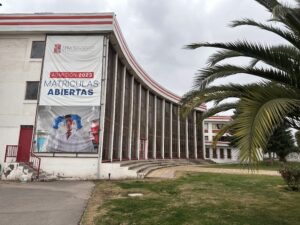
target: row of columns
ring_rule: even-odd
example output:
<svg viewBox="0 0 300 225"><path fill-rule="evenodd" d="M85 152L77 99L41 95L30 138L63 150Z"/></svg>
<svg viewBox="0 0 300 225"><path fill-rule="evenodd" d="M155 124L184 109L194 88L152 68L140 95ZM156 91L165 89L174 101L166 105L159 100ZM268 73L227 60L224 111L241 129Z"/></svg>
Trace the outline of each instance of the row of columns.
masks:
<svg viewBox="0 0 300 225"><path fill-rule="evenodd" d="M121 90L117 90L118 59L118 54L116 54L114 60L114 65L113 88L111 99L112 103L111 108L110 123L109 146L109 160L112 161L113 159L114 133L115 134L114 127L115 129L116 109L116 95L117 91L121 91L120 110L120 128L118 132L118 140L119 140L117 148L118 153L117 154L118 160L122 161L123 134L124 112L125 96L126 68L124 65L122 69ZM136 155L138 160L140 159L140 138L141 116L141 100L142 86L139 82L138 89L138 99L137 130L137 137L135 145L135 149L132 149L133 112L134 83L134 76L131 76L130 94L129 109L129 131L127 143L128 153L128 159L131 160L131 155L132 151L136 151ZM157 97L158 96L154 95L154 115L153 128L154 132L153 139L153 148L152 150L153 154L153 158L156 159L157 151L156 153L157 113ZM161 155L164 160L164 154L166 150L164 145L165 141L165 98L162 101L162 122ZM170 123L169 127L170 131L169 138L170 143L170 147L169 151L171 160L173 157L172 149L173 147L172 142L173 138L172 133L173 135L173 105L174 104L170 103ZM196 116L196 111L193 111L193 128L194 138L193 142L194 146L194 157L198 159L197 152L197 139ZM148 89L146 95L146 130L145 137L148 141L149 131L149 96L150 94ZM185 144L186 156L188 159L189 155L188 125L188 120L186 117L185 122ZM178 108L177 119L178 135L177 139L178 143L178 158L181 158L180 153L180 117L179 106ZM145 149L145 159L149 158L147 157L148 150L149 149ZM149 146L146 143L146 148Z"/></svg>

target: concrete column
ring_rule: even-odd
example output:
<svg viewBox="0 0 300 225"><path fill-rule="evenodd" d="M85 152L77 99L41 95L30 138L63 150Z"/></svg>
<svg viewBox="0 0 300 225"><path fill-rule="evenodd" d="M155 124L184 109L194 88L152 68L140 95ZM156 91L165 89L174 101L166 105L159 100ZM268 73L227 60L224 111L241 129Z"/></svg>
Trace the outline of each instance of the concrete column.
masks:
<svg viewBox="0 0 300 225"><path fill-rule="evenodd" d="M188 134L188 117L186 117L185 122L185 136L186 144L185 142L186 153L186 157L188 160L189 156L189 148L188 143L189 145Z"/></svg>
<svg viewBox="0 0 300 225"><path fill-rule="evenodd" d="M202 143L203 155L203 159L205 159L205 150L206 146L205 148L205 143L204 132L205 134L204 129L204 119L202 122L202 135L201 133L202 137Z"/></svg>
<svg viewBox="0 0 300 225"><path fill-rule="evenodd" d="M149 131L149 91L147 88L146 101L146 131L145 135L146 141L145 145L146 143L145 150L145 159L148 159L148 147Z"/></svg>
<svg viewBox="0 0 300 225"><path fill-rule="evenodd" d="M177 118L178 122L177 120L178 124L178 133L177 131L178 137L178 158L181 158L180 151L180 109L178 105L178 114Z"/></svg>
<svg viewBox="0 0 300 225"><path fill-rule="evenodd" d="M122 154L123 136L123 128L124 118L124 114L125 90L125 86L126 72L126 68L127 67L123 66L122 77L122 86L121 93L122 91L121 98L121 104L120 111L121 109L120 116L120 129L118 134L119 138L118 153L118 155L121 162L122 160Z"/></svg>
<svg viewBox="0 0 300 225"><path fill-rule="evenodd" d="M194 111L193 114L193 120L194 136L194 155L195 159L199 158L197 156L197 126L196 115L196 111Z"/></svg>
<svg viewBox="0 0 300 225"><path fill-rule="evenodd" d="M131 80L131 85L130 89L131 87L130 94L130 102L129 119L129 127L128 144L128 159L131 160L131 150L132 142L131 144L132 134L132 130L133 114L133 96L134 92L133 94L134 88L134 78L132 75Z"/></svg>
<svg viewBox="0 0 300 225"><path fill-rule="evenodd" d="M103 57L102 61L103 65L102 69L101 86L100 108L100 120L99 139L98 156L97 167L97 179L100 179L100 165L102 161L103 146L104 128L105 116L106 96L107 79L108 57L108 52L109 40L106 36L104 39L103 53Z"/></svg>
<svg viewBox="0 0 300 225"><path fill-rule="evenodd" d="M139 154L140 152L140 132L141 116L141 88L142 88L141 84L139 84L138 89L138 113L137 117L138 122L137 127L137 137L136 150L136 154L138 161L140 158Z"/></svg>
<svg viewBox="0 0 300 225"><path fill-rule="evenodd" d="M154 125L153 129L154 127L153 131L154 129L153 142L153 158L156 159L156 117L157 111L156 113L157 109L157 98L158 97L154 96L154 119L153 121Z"/></svg>
<svg viewBox="0 0 300 225"><path fill-rule="evenodd" d="M109 158L111 162L113 159L113 154L114 136L115 116L116 100L116 90L117 82L118 64L118 54L116 54L115 57L114 62L115 64L113 80L113 89L111 99L112 102L111 109L110 121L111 121L110 125L109 148Z"/></svg>
<svg viewBox="0 0 300 225"><path fill-rule="evenodd" d="M169 138L170 142L170 146L169 150L170 152L169 156L170 154L170 158L171 160L173 155L172 152L172 142L173 144L172 135L172 131L173 125L172 127L173 114L172 116L173 105L174 104L170 103L170 127L169 131L170 129L170 134Z"/></svg>
<svg viewBox="0 0 300 225"><path fill-rule="evenodd" d="M162 128L161 143L161 151L162 159L164 159L164 151L165 151L164 147L165 131L165 99L163 99L162 102Z"/></svg>

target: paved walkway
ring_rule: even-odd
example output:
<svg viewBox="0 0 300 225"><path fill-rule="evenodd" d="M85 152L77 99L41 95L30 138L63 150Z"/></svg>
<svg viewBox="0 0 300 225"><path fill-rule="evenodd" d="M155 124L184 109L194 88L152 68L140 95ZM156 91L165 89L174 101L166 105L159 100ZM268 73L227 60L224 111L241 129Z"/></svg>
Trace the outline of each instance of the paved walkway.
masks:
<svg viewBox="0 0 300 225"><path fill-rule="evenodd" d="M261 170L257 171L250 171L246 169L233 169L213 168L209 168L209 167L194 165L196 166L190 165L192 166L181 166L164 168L156 170L148 174L146 177L153 178L175 178L176 174L176 172L181 172L179 171L186 172L204 172L215 173L236 174L247 174L262 175L279 176L280 174L276 171Z"/></svg>
<svg viewBox="0 0 300 225"><path fill-rule="evenodd" d="M46 182L42 183L38 182L30 183L19 183L0 181L0 224L3 225L78 225L94 185L92 182L78 181L64 181Z"/></svg>

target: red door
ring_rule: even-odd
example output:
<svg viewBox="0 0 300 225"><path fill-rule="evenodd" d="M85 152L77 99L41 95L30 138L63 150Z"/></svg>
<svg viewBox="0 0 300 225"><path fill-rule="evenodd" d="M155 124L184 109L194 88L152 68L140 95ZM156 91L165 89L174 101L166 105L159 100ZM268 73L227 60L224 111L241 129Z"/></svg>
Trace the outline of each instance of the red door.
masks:
<svg viewBox="0 0 300 225"><path fill-rule="evenodd" d="M30 154L32 138L33 130L33 126L21 126L19 138L18 150L17 157L17 162L28 162L30 158Z"/></svg>

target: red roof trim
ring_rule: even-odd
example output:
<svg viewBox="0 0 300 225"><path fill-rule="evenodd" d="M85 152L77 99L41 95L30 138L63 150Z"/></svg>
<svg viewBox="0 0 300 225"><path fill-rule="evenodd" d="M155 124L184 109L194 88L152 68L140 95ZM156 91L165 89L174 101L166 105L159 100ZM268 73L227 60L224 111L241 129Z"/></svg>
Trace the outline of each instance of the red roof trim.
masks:
<svg viewBox="0 0 300 225"><path fill-rule="evenodd" d="M0 16L0 20L16 20L20 19L24 20L39 19L111 19L114 17L111 15L101 15L103 16L97 15L89 16Z"/></svg>
<svg viewBox="0 0 300 225"><path fill-rule="evenodd" d="M19 25L54 25L97 25L112 24L112 21L84 21L70 22L64 21L66 22L57 22L51 21L53 22L0 22L0 25L4 26Z"/></svg>

